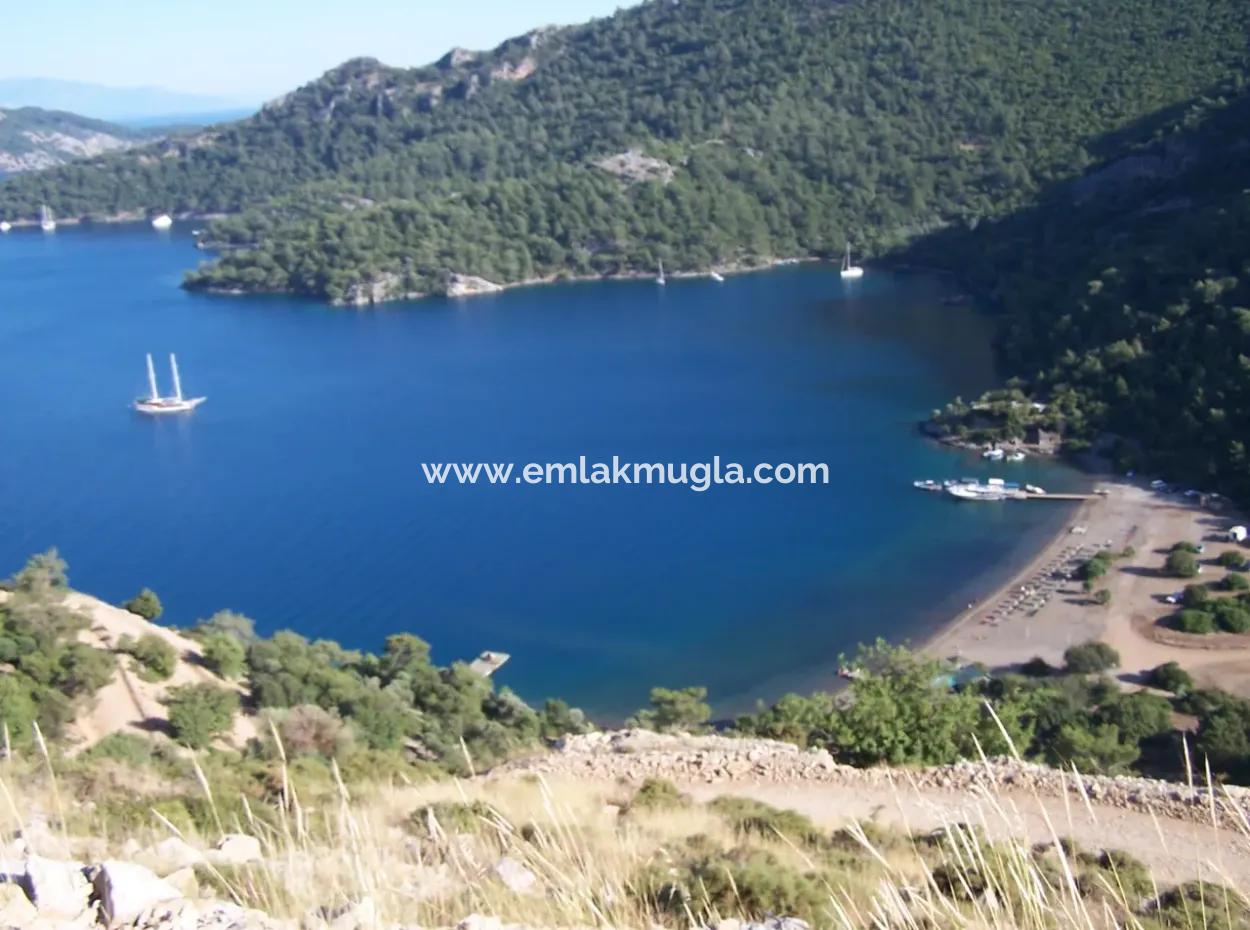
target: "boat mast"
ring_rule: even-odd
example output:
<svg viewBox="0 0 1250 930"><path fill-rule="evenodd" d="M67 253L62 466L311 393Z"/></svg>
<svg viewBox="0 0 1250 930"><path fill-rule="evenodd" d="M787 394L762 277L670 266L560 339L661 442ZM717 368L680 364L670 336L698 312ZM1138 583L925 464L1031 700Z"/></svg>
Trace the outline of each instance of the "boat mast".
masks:
<svg viewBox="0 0 1250 930"><path fill-rule="evenodd" d="M170 355L170 364L173 381L175 398L179 401L183 400L181 385L175 356L172 352Z"/></svg>
<svg viewBox="0 0 1250 930"><path fill-rule="evenodd" d="M151 353L147 353L146 358L148 379L150 394L150 399L154 401L159 398L153 361Z"/></svg>
<svg viewBox="0 0 1250 930"><path fill-rule="evenodd" d="M849 240L849 238L846 243L846 252L842 268L845 270L849 269L851 265L851 258Z"/></svg>

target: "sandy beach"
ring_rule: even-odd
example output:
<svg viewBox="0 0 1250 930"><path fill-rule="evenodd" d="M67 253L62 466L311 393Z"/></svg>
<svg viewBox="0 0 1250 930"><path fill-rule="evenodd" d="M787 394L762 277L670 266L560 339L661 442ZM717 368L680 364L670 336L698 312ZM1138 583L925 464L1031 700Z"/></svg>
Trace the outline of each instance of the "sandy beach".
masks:
<svg viewBox="0 0 1250 930"><path fill-rule="evenodd" d="M1206 545L1200 560L1204 572L1191 582L1217 582L1226 571L1216 563L1223 550L1239 547L1227 540L1227 528L1243 520L1231 512L1208 511L1180 493L1164 494L1128 480L1108 479L1097 485L1106 494L1083 503L1065 527L1036 557L993 595L971 606L924 644L929 653L1004 669L1037 657L1060 666L1065 648L1095 638L1114 646L1121 655L1120 679L1130 685L1140 682L1143 672L1173 660L1190 672L1198 683L1250 696L1250 636L1181 634L1159 624L1178 608L1165 602L1166 596L1183 588L1186 582L1165 575L1161 568L1171 545L1182 540ZM1130 546L1134 554L1116 561L1101 585L1111 591L1111 604L1098 606L1084 590L1076 569L1102 547L1120 553ZM1005 502L1001 504L961 506L1048 506L1037 502Z"/></svg>

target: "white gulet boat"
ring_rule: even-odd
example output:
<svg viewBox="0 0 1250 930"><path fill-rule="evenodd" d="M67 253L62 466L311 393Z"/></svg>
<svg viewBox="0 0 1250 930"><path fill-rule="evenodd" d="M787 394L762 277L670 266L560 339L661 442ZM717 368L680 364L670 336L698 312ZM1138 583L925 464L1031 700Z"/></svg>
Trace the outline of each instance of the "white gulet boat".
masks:
<svg viewBox="0 0 1250 930"><path fill-rule="evenodd" d="M864 277L864 271L863 267L852 264L850 247L848 239L846 246L846 252L841 266L840 275L842 279L857 279Z"/></svg>
<svg viewBox="0 0 1250 930"><path fill-rule="evenodd" d="M177 413L190 411L205 401L206 397L185 398L183 397L175 355L170 354L170 365L175 395L168 397L163 397L159 394L152 357L150 353L146 355L150 397L135 399L134 409L142 413L151 414Z"/></svg>

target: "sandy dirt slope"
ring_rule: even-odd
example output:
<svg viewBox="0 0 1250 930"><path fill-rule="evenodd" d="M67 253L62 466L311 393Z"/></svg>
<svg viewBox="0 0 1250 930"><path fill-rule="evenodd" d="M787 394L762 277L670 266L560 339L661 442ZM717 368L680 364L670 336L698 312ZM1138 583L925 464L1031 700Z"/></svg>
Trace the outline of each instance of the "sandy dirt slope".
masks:
<svg viewBox="0 0 1250 930"><path fill-rule="evenodd" d="M175 630L152 623L123 609L82 593L72 592L65 597L65 605L89 618L89 626L81 635L82 642L112 652L124 634L136 638L149 633L159 636L171 645L178 655L178 663L170 679L160 682L146 682L131 670L132 662L128 656L118 655L118 670L113 680L98 692L95 704L81 713L68 730L68 736L77 749L86 748L112 732L144 734L167 731L167 715L163 700L171 688L182 685L204 683L235 690L243 697L246 690L238 683L226 682L204 666L200 644ZM256 734L256 719L239 713L229 742L240 747ZM8 593L0 592L0 600L8 598Z"/></svg>
<svg viewBox="0 0 1250 930"><path fill-rule="evenodd" d="M1144 862L1160 882L1176 883L1200 877L1250 887L1250 789L1231 788L1212 797L1207 791L1147 779L1094 777L1081 779L1041 766L1007 760L919 769L881 767L862 769L837 764L828 754L766 740L621 731L567 738L561 750L504 765L486 779L539 775L560 791L560 786L615 785L624 797L647 777L666 778L700 801L726 795L749 797L806 814L823 827L835 828L854 821L869 820L922 836L951 823L979 824L992 839L1022 838L1032 845L1069 837L1087 851L1123 850Z"/></svg>

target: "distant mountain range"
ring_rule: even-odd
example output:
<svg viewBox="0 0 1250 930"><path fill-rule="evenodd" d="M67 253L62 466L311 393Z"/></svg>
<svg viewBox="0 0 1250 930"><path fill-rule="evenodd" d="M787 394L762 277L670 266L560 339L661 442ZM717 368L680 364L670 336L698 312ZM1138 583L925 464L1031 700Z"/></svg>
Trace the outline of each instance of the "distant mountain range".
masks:
<svg viewBox="0 0 1250 930"><path fill-rule="evenodd" d="M17 109L0 108L0 172L8 174L54 167L78 159L126 149L138 144L152 141L163 134L158 130L141 130L65 112L34 107L25 107Z"/></svg>
<svg viewBox="0 0 1250 930"><path fill-rule="evenodd" d="M156 87L115 87L90 83L47 78L0 78L0 107L9 108L31 107L72 112L93 118L131 125L177 124L190 123L205 124L244 116L258 108L248 101L227 97L183 93Z"/></svg>

